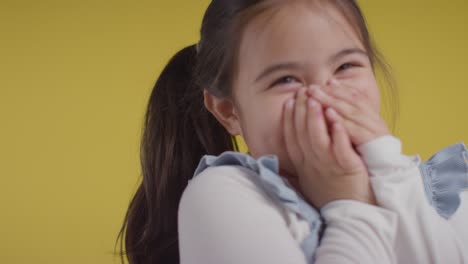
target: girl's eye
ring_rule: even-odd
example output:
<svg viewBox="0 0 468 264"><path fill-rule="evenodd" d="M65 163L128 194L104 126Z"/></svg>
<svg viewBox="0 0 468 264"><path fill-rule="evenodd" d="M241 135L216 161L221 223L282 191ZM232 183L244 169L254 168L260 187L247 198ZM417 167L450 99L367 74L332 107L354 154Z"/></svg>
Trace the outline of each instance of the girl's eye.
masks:
<svg viewBox="0 0 468 264"><path fill-rule="evenodd" d="M286 76L282 77L273 83L272 86L287 84L289 84L293 83L300 82L296 77L292 76Z"/></svg>
<svg viewBox="0 0 468 264"><path fill-rule="evenodd" d="M356 66L358 66L352 63L344 63L346 64L342 64L337 70L337 72L346 70Z"/></svg>

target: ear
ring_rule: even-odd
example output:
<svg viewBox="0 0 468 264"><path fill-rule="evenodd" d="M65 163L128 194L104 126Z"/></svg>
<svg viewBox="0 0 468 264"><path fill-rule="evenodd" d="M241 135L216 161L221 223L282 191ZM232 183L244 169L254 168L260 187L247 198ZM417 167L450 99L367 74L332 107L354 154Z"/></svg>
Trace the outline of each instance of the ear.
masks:
<svg viewBox="0 0 468 264"><path fill-rule="evenodd" d="M205 89L204 92L204 102L205 106L215 117L223 126L230 134L234 136L242 134L241 132L241 128L238 115L236 111L235 106L232 101L226 98L220 98L215 96L210 93Z"/></svg>

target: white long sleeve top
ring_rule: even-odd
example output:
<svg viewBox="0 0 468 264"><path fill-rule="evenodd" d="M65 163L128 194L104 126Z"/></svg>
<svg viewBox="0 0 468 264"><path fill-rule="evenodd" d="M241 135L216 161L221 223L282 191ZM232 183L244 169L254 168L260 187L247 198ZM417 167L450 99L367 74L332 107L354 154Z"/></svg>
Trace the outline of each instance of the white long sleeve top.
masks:
<svg viewBox="0 0 468 264"><path fill-rule="evenodd" d="M386 136L360 146L358 150L368 166L372 184L379 206L374 206L351 200L341 200L330 202L319 211L326 225L320 244L315 251L313 260L307 260L300 245L311 233L310 224L299 214L272 197L257 182L258 173L242 166L219 166L207 168L191 181L184 192L179 206L178 225L180 260L182 264L279 263L303 264L312 263L468 263L468 228L463 226L468 219L468 195L466 191L461 194L461 207L448 219L441 217L428 201L425 193L421 175L418 167L420 160L418 156L409 157L401 154L401 145L398 139L391 136Z"/></svg>

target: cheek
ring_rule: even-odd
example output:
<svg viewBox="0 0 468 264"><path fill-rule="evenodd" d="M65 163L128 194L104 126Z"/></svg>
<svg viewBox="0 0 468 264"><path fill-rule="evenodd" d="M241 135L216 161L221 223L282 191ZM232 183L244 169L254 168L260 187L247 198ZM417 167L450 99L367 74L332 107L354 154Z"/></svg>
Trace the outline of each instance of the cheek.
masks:
<svg viewBox="0 0 468 264"><path fill-rule="evenodd" d="M369 74L368 76L363 76L362 78L358 78L351 80L347 84L359 90L363 95L367 97L371 104L374 109L378 112L380 111L380 94L377 82L373 74Z"/></svg>
<svg viewBox="0 0 468 264"><path fill-rule="evenodd" d="M263 155L268 155L273 154L281 156L284 148L282 138L282 121L283 105L288 97L284 98L276 97L257 101L244 109L242 124L243 137L253 157L257 158Z"/></svg>
<svg viewBox="0 0 468 264"><path fill-rule="evenodd" d="M368 88L367 93L366 93L372 105L377 112L380 112L380 94L378 85L376 81L375 80L373 81L368 83L368 84L366 87Z"/></svg>

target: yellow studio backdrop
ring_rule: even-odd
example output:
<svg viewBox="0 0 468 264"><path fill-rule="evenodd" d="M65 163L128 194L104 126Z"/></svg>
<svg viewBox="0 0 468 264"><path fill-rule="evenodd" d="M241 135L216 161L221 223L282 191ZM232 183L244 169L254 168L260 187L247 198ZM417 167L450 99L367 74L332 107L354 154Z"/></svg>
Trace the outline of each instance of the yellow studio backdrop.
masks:
<svg viewBox="0 0 468 264"><path fill-rule="evenodd" d="M181 48L197 41L201 18L209 1L90 1L26 1L0 0L0 210L0 263L116 263L113 253L114 242L129 201L136 188L140 175L138 145L145 106L154 82L168 59ZM400 91L401 113L396 132L403 141L405 152L409 154L420 153L424 159L444 146L462 141L468 142L468 122L466 118L468 91L466 80L467 75L468 47L467 19L468 5L467 1L403 0L384 1L362 0L361 4L377 42L393 67Z"/></svg>

